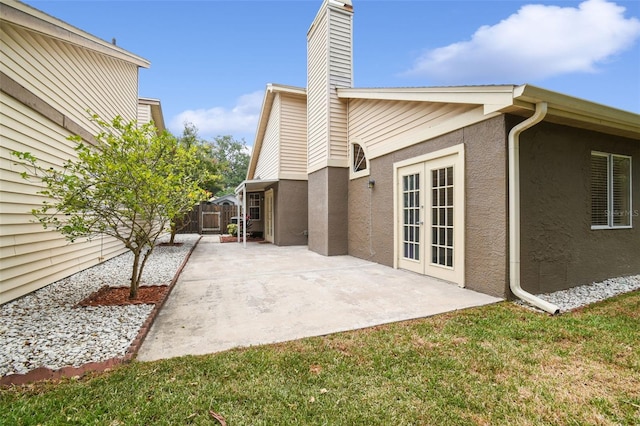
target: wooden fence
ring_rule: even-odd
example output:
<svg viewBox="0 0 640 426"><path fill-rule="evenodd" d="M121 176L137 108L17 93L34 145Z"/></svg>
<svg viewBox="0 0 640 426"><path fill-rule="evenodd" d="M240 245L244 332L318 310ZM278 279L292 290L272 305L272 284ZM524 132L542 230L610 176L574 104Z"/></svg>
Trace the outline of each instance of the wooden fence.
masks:
<svg viewBox="0 0 640 426"><path fill-rule="evenodd" d="M202 202L191 211L178 226L180 234L192 233L203 234L227 234L227 225L231 223L231 218L238 215L238 207L234 205L222 205L222 206L211 204L206 202Z"/></svg>

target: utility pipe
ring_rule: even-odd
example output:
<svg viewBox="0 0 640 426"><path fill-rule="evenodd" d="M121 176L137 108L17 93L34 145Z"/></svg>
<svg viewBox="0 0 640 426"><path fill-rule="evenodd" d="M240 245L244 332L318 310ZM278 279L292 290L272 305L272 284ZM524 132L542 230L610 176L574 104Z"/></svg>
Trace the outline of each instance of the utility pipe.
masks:
<svg viewBox="0 0 640 426"><path fill-rule="evenodd" d="M247 215L246 206L246 194L247 196L246 187L246 183L243 187L242 210L243 210L241 219L240 220L242 220L243 236L243 247L246 248L247 228L246 219ZM240 221L239 222L240 225Z"/></svg>
<svg viewBox="0 0 640 426"><path fill-rule="evenodd" d="M547 113L547 102L541 102L536 104L534 115L522 122L512 128L508 136L509 192L509 254L510 289L515 296L553 315L558 314L560 310L557 306L542 299L522 289L520 281L520 180L520 165L519 156L520 134L543 120Z"/></svg>
<svg viewBox="0 0 640 426"><path fill-rule="evenodd" d="M239 225L240 227L239 222L241 215L241 206L239 203L237 206L237 220L238 222L236 230L237 241L238 245L241 241L240 231ZM236 196L239 196L239 193L237 188L236 191Z"/></svg>

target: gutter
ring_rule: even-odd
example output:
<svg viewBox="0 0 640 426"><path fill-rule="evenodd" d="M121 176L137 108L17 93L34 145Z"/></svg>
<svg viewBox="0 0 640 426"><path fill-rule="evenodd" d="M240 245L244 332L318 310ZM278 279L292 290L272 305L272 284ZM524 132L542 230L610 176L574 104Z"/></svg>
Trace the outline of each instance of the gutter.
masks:
<svg viewBox="0 0 640 426"><path fill-rule="evenodd" d="M540 298L522 289L520 281L521 274L520 269L520 192L519 149L521 133L539 123L545 118L548 106L546 102L540 102L535 105L534 115L512 128L508 136L509 187L509 261L510 289L515 296L553 315L560 313L559 307Z"/></svg>

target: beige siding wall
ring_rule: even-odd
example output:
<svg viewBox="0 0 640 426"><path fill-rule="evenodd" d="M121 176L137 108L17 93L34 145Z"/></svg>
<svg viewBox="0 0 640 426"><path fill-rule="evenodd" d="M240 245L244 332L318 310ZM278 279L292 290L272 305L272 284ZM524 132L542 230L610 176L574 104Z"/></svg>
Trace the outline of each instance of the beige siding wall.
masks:
<svg viewBox="0 0 640 426"><path fill-rule="evenodd" d="M333 11L330 26L330 48L329 52L330 62L330 95L329 100L330 130L330 159L343 162L345 167L347 164L348 151L347 134L347 103L337 98L336 87L352 87L352 14L339 11Z"/></svg>
<svg viewBox="0 0 640 426"><path fill-rule="evenodd" d="M308 43L308 69L307 98L308 108L307 113L308 137L307 158L309 170L322 165L328 159L328 114L327 107L329 91L328 86L327 36L328 20L326 14L320 14L309 34Z"/></svg>
<svg viewBox="0 0 640 426"><path fill-rule="evenodd" d="M274 99L271 111L269 117L257 163L254 178L267 179L278 179L280 154L279 150L280 128L280 121L281 99L279 93Z"/></svg>
<svg viewBox="0 0 640 426"><path fill-rule="evenodd" d="M365 144L370 160L397 150L449 132L466 125L473 124L491 118L484 115L480 107L461 104L455 105L449 104L398 101L351 99L349 106L349 140Z"/></svg>
<svg viewBox="0 0 640 426"><path fill-rule="evenodd" d="M87 108L108 120L119 114L128 120L135 119L137 114L138 86L138 70L136 65L53 39L4 23L0 30L3 43L3 51L0 57L1 70L8 76L32 92L54 108L95 134L98 128L88 120Z"/></svg>
<svg viewBox="0 0 640 426"><path fill-rule="evenodd" d="M308 36L308 171L314 171L326 166L347 166L347 112L346 103L337 98L336 87L352 87L352 11L324 3Z"/></svg>
<svg viewBox="0 0 640 426"><path fill-rule="evenodd" d="M301 175L306 179L307 161L307 146L306 141L307 133L306 110L306 98L289 96L284 94L281 97L281 121L280 160L280 177Z"/></svg>
<svg viewBox="0 0 640 426"><path fill-rule="evenodd" d="M92 242L79 241L70 245L58 232L44 230L39 223L33 223L34 218L30 213L31 209L40 206L44 198L36 193L41 189L36 178L27 182L19 175L26 169L16 164L10 154L13 151L27 151L37 156L45 166L59 167L65 160L74 156L73 143L65 139L70 133L4 93L0 93L0 131L2 135L2 143L0 149L0 198L1 202L0 217L0 304L44 286L123 252L122 244L112 239L98 239Z"/></svg>
<svg viewBox="0 0 640 426"><path fill-rule="evenodd" d="M44 198L36 193L40 190L36 180L26 182L19 174L24 171L23 166L15 165L10 153L15 150L32 152L45 166L60 167L64 161L75 157L74 144L66 139L71 133L70 128L89 136L97 134L98 127L89 120L87 109L108 120L119 114L127 120L137 119L138 95L138 65L73 45L3 22L0 31L2 50L0 57L0 70L6 77L6 84L11 85L11 92L0 92L0 132L2 140L0 151L0 303L6 302L124 252L122 244L111 238L98 238L92 242L80 241L70 244L57 232L43 229L39 223L33 223L32 209L40 206ZM34 99L34 106L23 99Z"/></svg>
<svg viewBox="0 0 640 426"><path fill-rule="evenodd" d="M151 110L151 106L148 104L144 104L140 103L139 105L138 103L137 114L137 120L139 125L141 125L149 123L152 119Z"/></svg>

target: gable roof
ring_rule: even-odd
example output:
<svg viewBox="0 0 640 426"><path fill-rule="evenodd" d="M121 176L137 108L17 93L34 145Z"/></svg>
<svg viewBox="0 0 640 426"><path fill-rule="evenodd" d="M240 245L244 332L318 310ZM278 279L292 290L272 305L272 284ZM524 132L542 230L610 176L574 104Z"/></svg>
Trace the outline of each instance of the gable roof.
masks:
<svg viewBox="0 0 640 426"><path fill-rule="evenodd" d="M290 95L304 97L306 98L306 89L299 87L275 84L267 84L264 96L256 134L246 178L249 179L253 179L258 160L268 123L274 100L277 93L286 93Z"/></svg>
<svg viewBox="0 0 640 426"><path fill-rule="evenodd" d="M63 21L49 15L20 1L12 0L0 0L0 16L2 21L21 27L76 46L87 49L131 63L144 68L150 68L149 61L115 45L92 35Z"/></svg>
<svg viewBox="0 0 640 426"><path fill-rule="evenodd" d="M153 121L156 128L160 133L166 130L162 109L160 100L158 99L140 97L138 100L139 105L150 105L151 117Z"/></svg>
<svg viewBox="0 0 640 426"><path fill-rule="evenodd" d="M225 202L229 202L233 204L238 206L239 202L237 198L234 194L230 194L219 197L215 197L210 199L209 202L212 204L219 205Z"/></svg>
<svg viewBox="0 0 640 426"><path fill-rule="evenodd" d="M520 85L451 86L447 87L393 88L338 88L338 97L345 99L360 99L410 101L478 105L482 105L486 116L502 113L507 113L524 116L529 116L535 109L536 103L544 102L548 103L548 114L546 120L552 122L640 140L640 115L533 86L525 84Z"/></svg>

